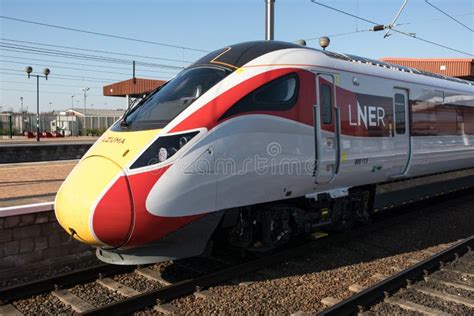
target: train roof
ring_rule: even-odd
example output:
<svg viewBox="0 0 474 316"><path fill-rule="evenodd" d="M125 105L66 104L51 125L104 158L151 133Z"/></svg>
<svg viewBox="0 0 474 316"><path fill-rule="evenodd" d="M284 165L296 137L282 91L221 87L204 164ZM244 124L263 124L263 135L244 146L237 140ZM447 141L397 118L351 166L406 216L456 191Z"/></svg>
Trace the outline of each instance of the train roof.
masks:
<svg viewBox="0 0 474 316"><path fill-rule="evenodd" d="M357 56L355 55L345 54L327 51L320 51L328 56L334 58L340 59L351 62L371 65L385 68L413 74L421 75L434 78L446 80L459 83L463 83L469 85L474 85L474 82L469 81L454 77L446 76L421 70L418 69L381 61Z"/></svg>
<svg viewBox="0 0 474 316"><path fill-rule="evenodd" d="M453 77L446 76L408 67L353 55L340 53L303 46L293 43L278 41L250 41L229 46L212 52L195 62L191 67L200 65L211 64L219 65L234 70L246 64L252 60L268 53L279 50L296 48L316 51L332 58L353 63L364 64L402 72L434 78L460 83L472 86L474 86L474 82Z"/></svg>
<svg viewBox="0 0 474 316"><path fill-rule="evenodd" d="M256 58L271 52L284 49L295 48L302 48L303 46L291 43L276 41L253 41L249 42L245 42L229 46L212 52L198 60L191 66L207 64L218 64L233 69L239 68Z"/></svg>

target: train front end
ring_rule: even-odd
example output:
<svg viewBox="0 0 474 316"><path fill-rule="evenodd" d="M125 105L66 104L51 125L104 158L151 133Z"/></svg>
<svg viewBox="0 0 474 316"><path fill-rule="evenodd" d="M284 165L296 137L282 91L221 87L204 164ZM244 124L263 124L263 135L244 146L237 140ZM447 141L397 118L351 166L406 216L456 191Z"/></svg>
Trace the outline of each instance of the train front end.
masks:
<svg viewBox="0 0 474 316"><path fill-rule="evenodd" d="M106 262L120 264L142 264L195 256L204 252L214 232L231 231L226 238L234 241L242 217L234 216L240 207L290 198L297 194L304 195L313 185L312 173L286 175L286 173L262 172L274 165L282 164L289 159L302 166L314 159L314 148L303 144L314 144L312 118L314 75L300 67L289 66L301 52L312 53L295 44L273 41L258 41L238 44L212 52L184 70L174 78L142 100L109 129L84 156L68 177L58 192L55 204L56 215L61 226L76 239L84 243L97 247L97 257ZM249 163L249 158L267 161L268 167Z"/></svg>
<svg viewBox="0 0 474 316"><path fill-rule="evenodd" d="M210 177L200 177L198 182L192 176L200 172L196 164L208 163L212 154L209 146L196 144L208 131L199 120L177 126L173 123L178 116L187 117L193 113L192 106L204 94L227 76L231 71L219 66L194 66L185 70L139 103L110 128L91 148L72 171L58 192L55 202L55 212L60 225L71 235L81 242L97 247L97 255L101 260L112 263L125 264L149 263L197 255L202 252L220 217L210 213L214 210L215 181Z"/></svg>

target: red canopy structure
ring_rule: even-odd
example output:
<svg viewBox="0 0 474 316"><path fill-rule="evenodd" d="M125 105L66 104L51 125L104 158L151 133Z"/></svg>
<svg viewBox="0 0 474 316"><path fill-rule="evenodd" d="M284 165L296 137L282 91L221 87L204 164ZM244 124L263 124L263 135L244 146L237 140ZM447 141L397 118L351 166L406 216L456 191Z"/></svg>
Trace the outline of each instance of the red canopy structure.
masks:
<svg viewBox="0 0 474 316"><path fill-rule="evenodd" d="M150 92L154 90L165 83L167 81L161 80L157 80L138 78L134 78L111 84L103 87L103 95L105 96L128 97L137 98L141 97L145 94Z"/></svg>
<svg viewBox="0 0 474 316"><path fill-rule="evenodd" d="M474 59L470 58L407 58L387 57L381 59L382 61L403 66L414 68L425 71L458 78L474 81Z"/></svg>

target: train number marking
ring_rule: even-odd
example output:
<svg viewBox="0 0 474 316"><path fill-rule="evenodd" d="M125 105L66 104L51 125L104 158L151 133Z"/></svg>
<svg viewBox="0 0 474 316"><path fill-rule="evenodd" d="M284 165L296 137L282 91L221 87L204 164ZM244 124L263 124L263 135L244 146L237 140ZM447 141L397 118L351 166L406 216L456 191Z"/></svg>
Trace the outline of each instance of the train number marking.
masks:
<svg viewBox="0 0 474 316"><path fill-rule="evenodd" d="M368 164L369 159L367 158L358 158L360 159L355 159L355 165L364 165Z"/></svg>

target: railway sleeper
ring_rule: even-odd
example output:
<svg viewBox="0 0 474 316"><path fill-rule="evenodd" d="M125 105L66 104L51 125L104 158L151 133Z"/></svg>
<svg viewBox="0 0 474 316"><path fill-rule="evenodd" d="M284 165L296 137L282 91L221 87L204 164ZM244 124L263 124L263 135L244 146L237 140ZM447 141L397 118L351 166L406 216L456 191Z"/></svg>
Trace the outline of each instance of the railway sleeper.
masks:
<svg viewBox="0 0 474 316"><path fill-rule="evenodd" d="M419 313L424 315L437 316L449 316L450 314L439 310L422 305L409 301L404 300L396 297L389 297L384 300L384 302L388 304L397 306L403 309L404 310Z"/></svg>
<svg viewBox="0 0 474 316"><path fill-rule="evenodd" d="M22 316L23 314L11 304L6 304L8 305L4 305L0 306L0 315L11 316Z"/></svg>
<svg viewBox="0 0 474 316"><path fill-rule="evenodd" d="M429 282L436 283L462 290L474 292L474 286L472 286L458 282L450 280L445 280L441 278L439 278L435 276L428 276L423 279L427 282Z"/></svg>
<svg viewBox="0 0 474 316"><path fill-rule="evenodd" d="M418 292L431 296L436 299L440 299L440 300L457 304L465 305L465 306L470 308L474 308L474 300L468 298L457 296L452 294L446 293L416 285L411 287Z"/></svg>

